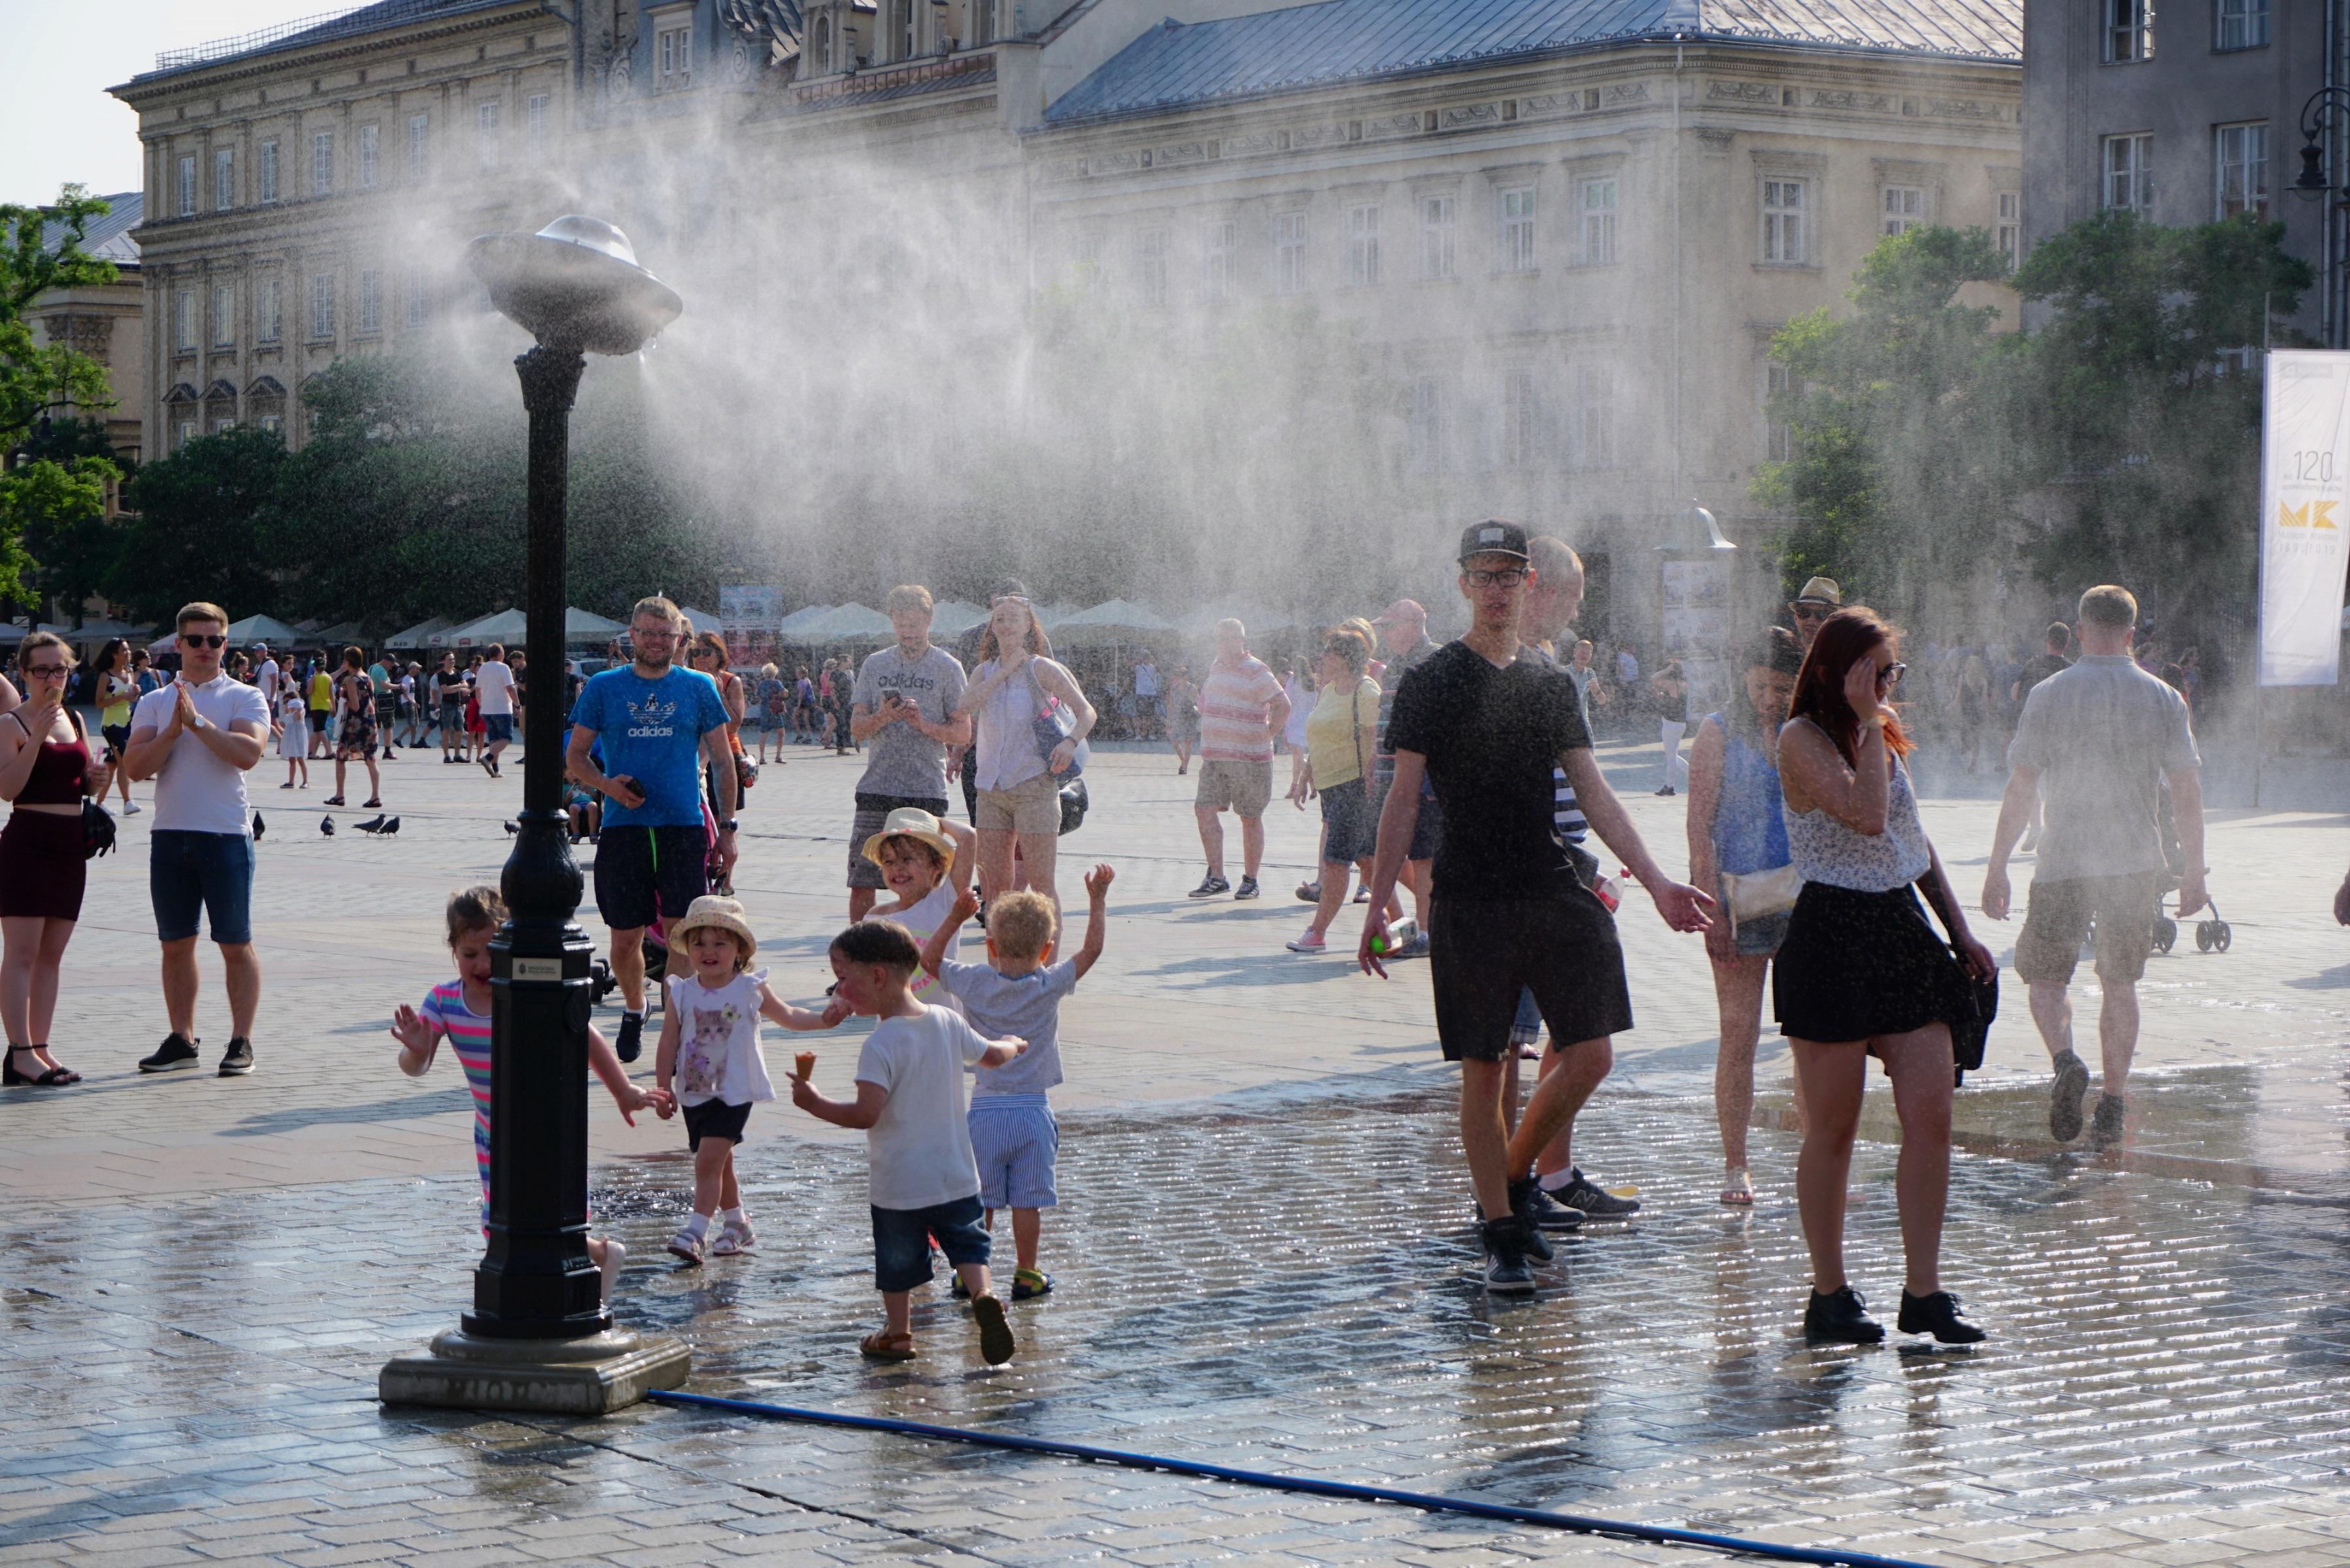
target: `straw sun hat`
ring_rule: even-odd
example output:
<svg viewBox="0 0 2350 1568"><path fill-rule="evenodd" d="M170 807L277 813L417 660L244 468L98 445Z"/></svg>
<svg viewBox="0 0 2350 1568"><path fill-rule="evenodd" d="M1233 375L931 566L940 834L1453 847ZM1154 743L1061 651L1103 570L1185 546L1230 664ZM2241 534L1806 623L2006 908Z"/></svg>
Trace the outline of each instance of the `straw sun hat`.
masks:
<svg viewBox="0 0 2350 1568"><path fill-rule="evenodd" d="M674 926L668 940L672 950L682 950L694 930L708 926L732 934L742 946L742 958L746 963L756 952L757 941L745 918L743 906L735 898L709 895L695 898L683 919Z"/></svg>
<svg viewBox="0 0 2350 1568"><path fill-rule="evenodd" d="M863 845L861 854L869 861L879 865L881 845L890 837L910 837L928 845L937 851L947 867L951 867L957 853L955 841L944 833L937 817L928 811L916 807L899 807L889 812L880 831L869 836Z"/></svg>

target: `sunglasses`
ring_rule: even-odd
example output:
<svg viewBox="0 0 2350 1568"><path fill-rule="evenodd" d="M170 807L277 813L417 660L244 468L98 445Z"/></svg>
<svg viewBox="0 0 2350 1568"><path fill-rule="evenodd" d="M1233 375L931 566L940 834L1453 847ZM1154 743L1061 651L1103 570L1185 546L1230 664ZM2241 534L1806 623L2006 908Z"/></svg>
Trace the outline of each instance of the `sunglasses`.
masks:
<svg viewBox="0 0 2350 1568"><path fill-rule="evenodd" d="M224 634L191 634L182 632L179 634L179 639L183 646L192 649L199 648L220 649L228 641Z"/></svg>
<svg viewBox="0 0 2350 1568"><path fill-rule="evenodd" d="M1880 669L1877 674L1879 686L1890 686L1898 683L1909 667L1904 662L1896 661Z"/></svg>
<svg viewBox="0 0 2350 1568"><path fill-rule="evenodd" d="M1824 607L1796 602L1789 607L1793 618L1799 621L1813 620L1825 620L1834 612Z"/></svg>

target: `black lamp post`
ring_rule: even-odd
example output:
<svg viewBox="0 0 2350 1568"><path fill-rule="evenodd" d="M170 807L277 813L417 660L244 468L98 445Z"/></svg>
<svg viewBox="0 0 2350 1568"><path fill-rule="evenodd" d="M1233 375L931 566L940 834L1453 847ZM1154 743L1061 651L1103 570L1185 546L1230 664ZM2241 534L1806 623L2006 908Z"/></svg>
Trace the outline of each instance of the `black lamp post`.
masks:
<svg viewBox="0 0 2350 1568"><path fill-rule="evenodd" d="M532 332L538 344L515 360L529 416L525 646L536 689L526 706L524 810L501 883L511 917L493 941L493 1104L488 1245L475 1273L473 1309L422 1358L398 1358L385 1367L379 1387L386 1401L598 1414L683 1378L685 1347L615 1330L600 1302L600 1274L587 1253L587 1040L593 998L589 940L574 919L584 883L565 836L561 796L568 420L587 354L630 355L682 311L679 296L639 265L623 233L594 218L564 216L536 234L483 235L469 247L468 262L500 311Z"/></svg>
<svg viewBox="0 0 2350 1568"><path fill-rule="evenodd" d="M2296 196L2313 200L2329 194L2333 189L2324 171L2324 155L2321 138L2335 129L2338 117L2350 110L2350 87L2330 85L2320 88L2305 102L2299 125L2305 143L2301 151L2302 169L2292 188ZM2350 201L2350 182L2340 194Z"/></svg>

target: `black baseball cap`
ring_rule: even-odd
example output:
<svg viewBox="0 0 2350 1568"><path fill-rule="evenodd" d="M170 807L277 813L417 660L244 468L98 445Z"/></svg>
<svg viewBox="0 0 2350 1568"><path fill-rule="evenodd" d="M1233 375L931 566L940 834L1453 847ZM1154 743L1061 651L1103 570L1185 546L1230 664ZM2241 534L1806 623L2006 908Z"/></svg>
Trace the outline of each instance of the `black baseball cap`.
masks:
<svg viewBox="0 0 2350 1568"><path fill-rule="evenodd" d="M1509 556L1523 560L1531 560L1527 533L1520 524L1499 519L1490 519L1466 528L1461 537L1458 560L1464 563L1471 556L1491 554Z"/></svg>

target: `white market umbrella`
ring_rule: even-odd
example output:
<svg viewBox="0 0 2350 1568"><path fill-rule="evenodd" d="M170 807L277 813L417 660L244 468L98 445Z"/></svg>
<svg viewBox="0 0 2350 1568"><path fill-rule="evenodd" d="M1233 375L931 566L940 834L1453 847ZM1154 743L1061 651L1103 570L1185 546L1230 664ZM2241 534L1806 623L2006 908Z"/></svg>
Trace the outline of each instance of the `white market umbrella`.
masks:
<svg viewBox="0 0 2350 1568"><path fill-rule="evenodd" d="M315 640L314 635L302 632L292 626L267 615L254 615L231 624L225 628L228 645L242 646L261 642L282 646Z"/></svg>
<svg viewBox="0 0 2350 1568"><path fill-rule="evenodd" d="M573 607L566 608L565 635L567 644L607 641L628 629L624 623Z"/></svg>
<svg viewBox="0 0 2350 1568"><path fill-rule="evenodd" d="M836 607L821 619L804 630L802 636L812 642L824 644L894 637L894 627L885 615L858 604L850 603Z"/></svg>
<svg viewBox="0 0 2350 1568"><path fill-rule="evenodd" d="M428 646L430 639L435 634L448 629L453 623L448 617L436 616L393 634L384 640L386 649L421 649Z"/></svg>
<svg viewBox="0 0 2350 1568"><path fill-rule="evenodd" d="M958 637L986 620L990 613L987 608L963 601L949 600L934 605L932 634L935 638L947 639Z"/></svg>
<svg viewBox="0 0 2350 1568"><path fill-rule="evenodd" d="M783 617L776 628L779 639L795 643L810 644L812 640L807 635L810 628L816 626L831 614L834 607L820 605L809 605Z"/></svg>
<svg viewBox="0 0 2350 1568"><path fill-rule="evenodd" d="M1056 643L1070 647L1096 647L1125 642L1142 642L1176 634L1178 628L1145 607L1119 598L1060 618L1051 628Z"/></svg>
<svg viewBox="0 0 2350 1568"><path fill-rule="evenodd" d="M681 607L681 612L688 619L693 636L706 631L722 632L723 628L723 618L714 613L688 607Z"/></svg>

